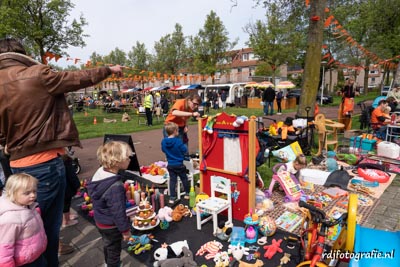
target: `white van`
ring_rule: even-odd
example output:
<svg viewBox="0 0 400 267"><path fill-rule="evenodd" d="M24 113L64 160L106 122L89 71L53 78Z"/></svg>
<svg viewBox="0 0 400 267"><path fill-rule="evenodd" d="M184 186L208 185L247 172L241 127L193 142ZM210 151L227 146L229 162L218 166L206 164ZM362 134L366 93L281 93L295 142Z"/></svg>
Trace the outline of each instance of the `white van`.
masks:
<svg viewBox="0 0 400 267"><path fill-rule="evenodd" d="M207 97L215 90L216 92L220 94L223 90L226 91L227 95L226 104L229 105L234 105L235 103L235 97L241 98L243 96L244 92L244 87L245 83L235 83L231 84L219 84L207 85L205 86L204 95L204 101L207 101ZM219 97L219 107L223 106Z"/></svg>

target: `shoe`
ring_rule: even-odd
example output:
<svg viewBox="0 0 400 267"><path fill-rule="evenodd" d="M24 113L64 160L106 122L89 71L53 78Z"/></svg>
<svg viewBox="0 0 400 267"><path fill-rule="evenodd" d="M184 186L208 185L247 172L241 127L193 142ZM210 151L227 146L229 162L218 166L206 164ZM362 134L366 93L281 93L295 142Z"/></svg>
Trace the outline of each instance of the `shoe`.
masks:
<svg viewBox="0 0 400 267"><path fill-rule="evenodd" d="M68 227L71 226L78 224L78 220L69 220L66 224L62 224L62 228Z"/></svg>
<svg viewBox="0 0 400 267"><path fill-rule="evenodd" d="M170 197L169 200L169 204L171 204L171 205L175 203L176 202L176 198Z"/></svg>
<svg viewBox="0 0 400 267"><path fill-rule="evenodd" d="M278 112L277 115L282 115L282 113Z"/></svg>
<svg viewBox="0 0 400 267"><path fill-rule="evenodd" d="M70 245L66 244L65 244L61 242L59 244L58 255L65 255L70 254L76 250Z"/></svg>
<svg viewBox="0 0 400 267"><path fill-rule="evenodd" d="M190 198L191 197L187 194L185 194L184 197L184 199L189 200Z"/></svg>
<svg viewBox="0 0 400 267"><path fill-rule="evenodd" d="M78 219L79 216L76 214L70 214L69 218L70 220L74 220Z"/></svg>

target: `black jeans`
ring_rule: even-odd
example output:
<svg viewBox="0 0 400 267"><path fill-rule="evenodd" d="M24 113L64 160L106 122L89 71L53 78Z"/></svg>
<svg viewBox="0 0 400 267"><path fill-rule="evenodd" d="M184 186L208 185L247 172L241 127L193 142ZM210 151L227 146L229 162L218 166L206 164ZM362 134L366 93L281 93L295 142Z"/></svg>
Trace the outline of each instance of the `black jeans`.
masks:
<svg viewBox="0 0 400 267"><path fill-rule="evenodd" d="M275 101L277 102L277 112L280 113L282 112L281 105L281 100L277 101L279 100Z"/></svg>
<svg viewBox="0 0 400 267"><path fill-rule="evenodd" d="M183 186L185 190L186 194L189 194L190 190L188 179L186 171L186 167L183 164L179 166L169 166L167 167L169 174L170 180L169 178L170 188L171 193L170 191L169 193L171 198L176 198L176 188L178 176L181 179Z"/></svg>
<svg viewBox="0 0 400 267"><path fill-rule="evenodd" d="M145 111L147 120L147 124L148 126L153 125L152 121L152 117L153 113L151 109L149 108L145 108Z"/></svg>
<svg viewBox="0 0 400 267"><path fill-rule="evenodd" d="M102 237L103 243L103 250L104 254L105 262L107 265L107 267L119 267L120 265L120 257L121 249L122 235L118 229L117 228L107 229L102 229L98 228L99 231Z"/></svg>

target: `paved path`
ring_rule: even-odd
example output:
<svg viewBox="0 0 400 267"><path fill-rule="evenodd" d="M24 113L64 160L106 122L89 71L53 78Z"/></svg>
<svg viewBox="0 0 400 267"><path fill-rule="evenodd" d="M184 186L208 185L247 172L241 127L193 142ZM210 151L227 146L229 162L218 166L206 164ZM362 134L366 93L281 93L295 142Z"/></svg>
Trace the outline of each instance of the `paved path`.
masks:
<svg viewBox="0 0 400 267"><path fill-rule="evenodd" d="M104 266L104 259L102 251L102 244L101 239L95 227L84 218L80 216L79 224L64 229L60 232L64 242L72 244L76 249L74 253L60 257L61 266L88 267ZM379 229L392 230L400 230L400 183L396 177L395 181L387 188L380 200L378 205L365 224L366 226ZM153 129L145 132L140 132L132 134L133 140L140 165L146 165L159 160L164 160L164 156L160 149L160 144L162 137L161 129ZM81 179L90 179L93 174L98 167L98 163L96 159L96 148L101 145L103 141L103 137L84 140L82 142L84 149L76 149L76 155L80 158L80 162L82 166L82 171L79 175ZM189 129L189 151L192 153L198 150L197 125L191 125ZM122 255L123 261L123 266L144 266L133 257L123 251ZM323 107L319 110L325 114L327 118L337 119L337 107ZM281 115L273 115L272 118L279 120L283 120L289 116L294 117L294 112ZM356 115L360 111L356 109ZM77 210L80 207L72 207Z"/></svg>

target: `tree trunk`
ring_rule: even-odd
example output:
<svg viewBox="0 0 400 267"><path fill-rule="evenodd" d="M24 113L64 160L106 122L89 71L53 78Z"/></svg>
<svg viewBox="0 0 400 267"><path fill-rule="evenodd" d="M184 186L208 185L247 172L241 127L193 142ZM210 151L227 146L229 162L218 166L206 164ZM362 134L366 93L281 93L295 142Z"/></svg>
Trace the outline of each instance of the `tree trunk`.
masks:
<svg viewBox="0 0 400 267"><path fill-rule="evenodd" d="M306 55L301 97L297 112L298 117L307 117L306 107L310 107L311 111L308 115L312 117L314 116L315 101L317 93L320 76L321 58L325 14L324 9L325 9L327 0L310 0L310 16L308 36Z"/></svg>
<svg viewBox="0 0 400 267"><path fill-rule="evenodd" d="M395 87L400 86L400 65L399 63L394 76L394 80L393 87Z"/></svg>

